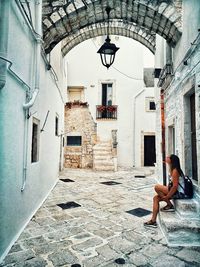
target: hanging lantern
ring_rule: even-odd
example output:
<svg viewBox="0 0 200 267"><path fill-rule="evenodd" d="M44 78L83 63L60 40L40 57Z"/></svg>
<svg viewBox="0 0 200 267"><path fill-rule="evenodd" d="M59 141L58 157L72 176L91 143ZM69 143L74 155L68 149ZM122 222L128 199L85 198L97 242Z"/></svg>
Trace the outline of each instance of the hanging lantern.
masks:
<svg viewBox="0 0 200 267"><path fill-rule="evenodd" d="M109 37L109 15L111 8L109 7L107 7L106 10L108 17L108 24L107 33L107 37L104 44L103 44L97 52L98 53L100 54L102 64L108 69L113 63L115 58L115 54L119 48L115 46L117 45L114 44L109 42L111 41Z"/></svg>

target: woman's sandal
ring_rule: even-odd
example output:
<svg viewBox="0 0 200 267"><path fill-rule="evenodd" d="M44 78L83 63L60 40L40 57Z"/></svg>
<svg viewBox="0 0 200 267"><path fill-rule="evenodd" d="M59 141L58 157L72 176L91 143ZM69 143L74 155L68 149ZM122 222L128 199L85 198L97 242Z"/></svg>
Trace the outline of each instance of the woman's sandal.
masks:
<svg viewBox="0 0 200 267"><path fill-rule="evenodd" d="M175 210L174 206L173 205L169 206L168 205L160 209L160 211L167 212L174 212Z"/></svg>
<svg viewBox="0 0 200 267"><path fill-rule="evenodd" d="M144 226L155 228L157 228L157 223L152 221L153 220L151 220L146 222L145 221Z"/></svg>

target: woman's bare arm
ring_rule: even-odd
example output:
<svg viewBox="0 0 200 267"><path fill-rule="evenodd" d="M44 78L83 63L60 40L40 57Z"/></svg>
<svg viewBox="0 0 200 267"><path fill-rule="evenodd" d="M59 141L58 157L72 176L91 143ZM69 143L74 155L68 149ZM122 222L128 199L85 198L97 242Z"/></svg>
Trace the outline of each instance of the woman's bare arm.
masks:
<svg viewBox="0 0 200 267"><path fill-rule="evenodd" d="M179 181L179 177L180 175L176 169L175 168L172 172L172 179L173 185L168 193L164 198L165 199L171 199L172 197L176 192L178 188Z"/></svg>

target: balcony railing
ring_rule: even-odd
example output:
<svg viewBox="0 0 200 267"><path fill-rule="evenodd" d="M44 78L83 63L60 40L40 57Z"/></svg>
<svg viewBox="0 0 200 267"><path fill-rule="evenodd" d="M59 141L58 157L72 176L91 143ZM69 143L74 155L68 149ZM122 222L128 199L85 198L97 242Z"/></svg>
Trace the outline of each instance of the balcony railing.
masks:
<svg viewBox="0 0 200 267"><path fill-rule="evenodd" d="M101 105L97 105L96 108L96 119L115 119L116 121L117 117L117 105L107 105L105 106Z"/></svg>

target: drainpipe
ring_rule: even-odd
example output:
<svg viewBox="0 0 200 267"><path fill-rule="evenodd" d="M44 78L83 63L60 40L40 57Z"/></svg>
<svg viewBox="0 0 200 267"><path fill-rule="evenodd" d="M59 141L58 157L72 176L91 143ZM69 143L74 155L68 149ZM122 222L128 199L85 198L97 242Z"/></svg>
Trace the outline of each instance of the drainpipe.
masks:
<svg viewBox="0 0 200 267"><path fill-rule="evenodd" d="M135 129L136 121L135 123L136 108L136 98L146 90L144 89L143 89L135 95L133 99L133 167L135 167L135 142L136 144L135 139Z"/></svg>
<svg viewBox="0 0 200 267"><path fill-rule="evenodd" d="M161 124L162 130L161 128L162 132L162 157L163 173L163 183L165 186L167 182L166 179L166 165L165 160L166 156L165 143L165 118L164 101L164 91L165 90L161 89L160 97L161 113Z"/></svg>
<svg viewBox="0 0 200 267"><path fill-rule="evenodd" d="M36 15L35 30L37 34L36 35L36 43L35 62L35 87L31 98L29 102L24 104L23 105L24 110L26 110L33 106L33 104L34 104L39 91L40 72L40 64L41 50L42 32L42 3L41 1L37 1L36 4L36 9L35 11Z"/></svg>
<svg viewBox="0 0 200 267"><path fill-rule="evenodd" d="M35 34L36 39L35 58L35 72L34 70L35 76L35 83L34 90L32 94L31 98L28 103L23 104L23 106L25 114L25 120L24 139L24 158L23 163L23 181L21 189L22 193L23 192L25 188L27 176L27 171L28 151L28 142L29 118L29 110L34 104L39 91L40 73L40 59L41 55L42 27L42 1L37 1L36 4L35 14L36 14L35 24L35 28L36 36Z"/></svg>
<svg viewBox="0 0 200 267"><path fill-rule="evenodd" d="M0 48L0 57L7 58L8 39L9 25L9 19L10 1L8 0L4 0L0 1L0 31L1 35ZM5 86L6 82L7 63L6 61L1 58L0 59L0 89L1 89Z"/></svg>

